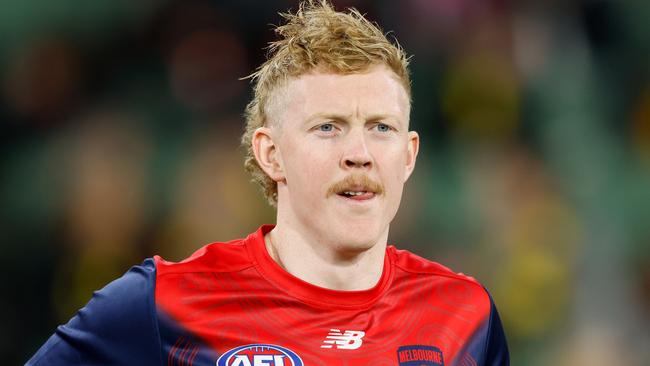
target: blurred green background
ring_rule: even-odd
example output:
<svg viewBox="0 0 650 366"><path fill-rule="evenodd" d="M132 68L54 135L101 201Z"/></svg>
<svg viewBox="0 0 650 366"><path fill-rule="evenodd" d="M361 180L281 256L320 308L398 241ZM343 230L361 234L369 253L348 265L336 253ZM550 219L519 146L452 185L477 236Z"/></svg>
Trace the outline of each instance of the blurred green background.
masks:
<svg viewBox="0 0 650 366"><path fill-rule="evenodd" d="M514 365L648 365L650 361L650 20L650 1L579 0L563 1L432 0L372 1L334 1L339 10L353 5L397 38L412 57L414 92L412 127L422 135L422 150L389 239L392 243L476 277L490 289L502 315ZM251 94L248 81L239 81L264 60L264 47L273 36L270 24L281 23L277 12L296 8L296 1L110 0L0 1L0 230L2 241L0 249L0 349L3 364L23 364L45 340L102 286L153 253L178 261L206 243L242 237L264 222L273 222L274 214L243 170L243 150L237 146L243 127L242 111Z"/></svg>

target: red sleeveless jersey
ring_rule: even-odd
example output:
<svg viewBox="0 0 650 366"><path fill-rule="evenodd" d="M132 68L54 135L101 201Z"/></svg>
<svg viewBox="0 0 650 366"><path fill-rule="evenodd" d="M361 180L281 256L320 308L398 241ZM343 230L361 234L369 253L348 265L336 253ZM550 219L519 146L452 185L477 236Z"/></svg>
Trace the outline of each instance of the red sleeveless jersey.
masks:
<svg viewBox="0 0 650 366"><path fill-rule="evenodd" d="M57 332L33 358L29 364L55 364L59 361L76 364L122 364L244 366L360 365L439 366L507 365L509 361L505 338L497 312L487 291L473 278L457 274L442 266L391 246L387 247L382 275L375 287L362 291L336 291L314 286L289 274L271 259L265 248L264 235L274 227L267 224L244 239L207 245L180 263L167 262L157 256L134 269L99 292L79 314Z"/></svg>

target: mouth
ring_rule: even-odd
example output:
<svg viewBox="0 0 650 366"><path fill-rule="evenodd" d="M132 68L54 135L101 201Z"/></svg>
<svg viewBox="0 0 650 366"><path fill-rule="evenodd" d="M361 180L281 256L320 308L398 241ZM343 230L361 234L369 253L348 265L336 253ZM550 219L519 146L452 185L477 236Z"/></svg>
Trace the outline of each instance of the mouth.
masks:
<svg viewBox="0 0 650 366"><path fill-rule="evenodd" d="M369 200L375 197L375 192L363 190L347 190L349 191L345 191L338 193L339 196L344 198L353 200L358 201L364 201Z"/></svg>
<svg viewBox="0 0 650 366"><path fill-rule="evenodd" d="M378 182L364 175L357 174L348 176L342 180L332 185L328 190L327 196L337 196L348 202L357 204L366 203L374 201L374 198L383 194L383 186Z"/></svg>

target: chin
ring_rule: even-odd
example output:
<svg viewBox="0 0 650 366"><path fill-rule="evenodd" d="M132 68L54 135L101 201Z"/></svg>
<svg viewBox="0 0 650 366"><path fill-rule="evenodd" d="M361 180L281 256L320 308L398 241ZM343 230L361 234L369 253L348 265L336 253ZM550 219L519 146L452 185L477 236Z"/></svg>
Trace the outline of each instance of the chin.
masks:
<svg viewBox="0 0 650 366"><path fill-rule="evenodd" d="M342 250L353 252L361 252L369 249L373 247L377 244L383 233L379 224L357 223L353 222L348 222L340 226L336 236L338 244Z"/></svg>
<svg viewBox="0 0 650 366"><path fill-rule="evenodd" d="M348 256L352 257L369 250L375 246L377 242L344 242L337 246L337 252L344 256Z"/></svg>

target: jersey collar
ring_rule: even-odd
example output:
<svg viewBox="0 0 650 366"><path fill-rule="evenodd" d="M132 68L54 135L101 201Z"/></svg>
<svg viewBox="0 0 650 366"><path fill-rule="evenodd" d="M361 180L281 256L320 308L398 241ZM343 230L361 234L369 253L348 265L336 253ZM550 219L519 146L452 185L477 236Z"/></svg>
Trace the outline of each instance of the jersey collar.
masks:
<svg viewBox="0 0 650 366"><path fill-rule="evenodd" d="M370 289L358 291L348 291L332 290L311 284L289 273L277 264L269 255L264 240L264 235L272 230L276 225L262 225L257 231L251 234L245 239L247 249L254 260L257 271L267 280L279 289L300 300L311 305L353 309L367 307L371 305L381 297L390 285L393 275L393 254L391 250L387 249L384 262L382 274L377 284Z"/></svg>

